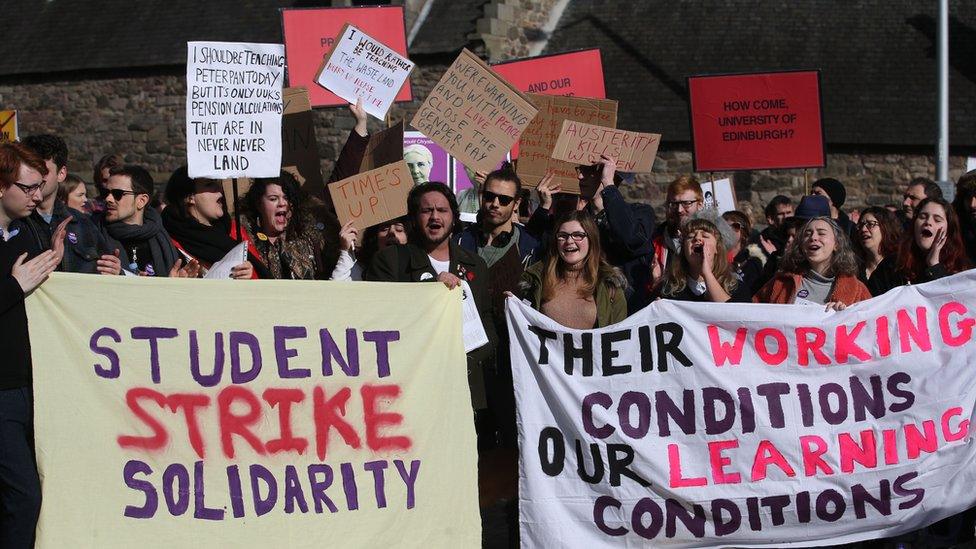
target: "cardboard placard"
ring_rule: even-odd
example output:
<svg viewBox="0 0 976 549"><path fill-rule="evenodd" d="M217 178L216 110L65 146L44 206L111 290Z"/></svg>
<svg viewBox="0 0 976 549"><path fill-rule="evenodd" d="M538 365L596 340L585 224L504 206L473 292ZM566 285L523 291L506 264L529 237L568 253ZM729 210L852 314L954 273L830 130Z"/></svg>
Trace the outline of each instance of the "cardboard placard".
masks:
<svg viewBox="0 0 976 549"><path fill-rule="evenodd" d="M819 70L709 76L693 76L688 78L689 100L695 172L719 171L824 167L826 162L824 146Z"/></svg>
<svg viewBox="0 0 976 549"><path fill-rule="evenodd" d="M565 119L553 152L553 158L577 164L584 165L599 162L601 154L617 158L617 171L650 174L661 138L661 134L642 133L603 127Z"/></svg>
<svg viewBox="0 0 976 549"><path fill-rule="evenodd" d="M323 59L333 47L337 36L346 24L351 24L388 46L403 57L407 57L407 48L403 6L384 6L380 7L350 7L295 9L282 9L281 14L284 39L288 64L288 82L290 86L306 86L309 90L312 107L338 106L345 105L349 102L315 83ZM396 95L396 102L412 101L409 78L399 89Z"/></svg>
<svg viewBox="0 0 976 549"><path fill-rule="evenodd" d="M590 49L507 61L491 66L496 72L521 91L549 95L563 95L596 98L606 98L600 49Z"/></svg>
<svg viewBox="0 0 976 549"><path fill-rule="evenodd" d="M19 138L18 134L17 111L15 110L0 110L0 141L15 142Z"/></svg>
<svg viewBox="0 0 976 549"><path fill-rule="evenodd" d="M404 125L402 120L388 128L370 135L360 168L361 173L378 167L393 163L403 159L404 135Z"/></svg>
<svg viewBox="0 0 976 549"><path fill-rule="evenodd" d="M414 63L379 41L347 22L338 36L332 49L324 59L316 77L316 83L324 87L350 103L355 103L361 98L365 112L383 121L398 92L407 80L414 67Z"/></svg>
<svg viewBox="0 0 976 549"><path fill-rule="evenodd" d="M565 119L615 129L617 118L617 101L613 100L544 95L538 94L526 94L531 102L537 107L539 112L523 133L520 140L520 148L517 172L525 186L536 187L549 169L554 170L553 182L562 185L562 192L579 193L579 183L576 172L575 164L551 158Z"/></svg>
<svg viewBox="0 0 976 549"><path fill-rule="evenodd" d="M282 152L282 87L284 76L284 49L282 45L227 42L187 42L187 75L186 122L188 172L191 178L275 177L279 174Z"/></svg>
<svg viewBox="0 0 976 549"><path fill-rule="evenodd" d="M407 211L406 198L413 186L409 170L404 160L400 161L332 183L328 186L340 223L344 225L351 220L358 229L363 230L371 226L405 215Z"/></svg>
<svg viewBox="0 0 976 549"><path fill-rule="evenodd" d="M496 74L480 59L465 48L431 92L412 120L411 125L439 144L465 165L479 171L490 171L503 159L538 111L517 89Z"/></svg>
<svg viewBox="0 0 976 549"><path fill-rule="evenodd" d="M320 197L324 196L324 181L322 176L315 131L314 117L309 101L309 95L307 89L301 87L284 89L285 113L282 119L282 168L291 167L296 173L296 177L304 190L310 195Z"/></svg>

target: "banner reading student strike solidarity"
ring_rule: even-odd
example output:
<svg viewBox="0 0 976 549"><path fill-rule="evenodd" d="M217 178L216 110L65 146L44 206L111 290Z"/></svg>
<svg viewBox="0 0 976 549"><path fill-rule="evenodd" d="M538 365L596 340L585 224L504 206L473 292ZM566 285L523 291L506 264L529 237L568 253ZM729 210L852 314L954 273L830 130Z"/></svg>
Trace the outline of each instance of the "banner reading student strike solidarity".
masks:
<svg viewBox="0 0 976 549"><path fill-rule="evenodd" d="M691 302L659 301L614 326L588 331L566 329L514 299L507 301L519 419L521 544L526 547L676 546L815 546L879 538L914 530L976 504L976 449L970 433L976 390L974 327L976 323L976 270L938 281L898 289L840 312L825 313L820 307L738 304L703 306Z"/></svg>
<svg viewBox="0 0 976 549"><path fill-rule="evenodd" d="M34 370L36 445L44 499L38 531L38 547L320 547L337 543L351 547L479 547L481 537L477 504L476 453L462 339L460 294L437 284L348 284L323 282L144 279L56 274L28 299Z"/></svg>

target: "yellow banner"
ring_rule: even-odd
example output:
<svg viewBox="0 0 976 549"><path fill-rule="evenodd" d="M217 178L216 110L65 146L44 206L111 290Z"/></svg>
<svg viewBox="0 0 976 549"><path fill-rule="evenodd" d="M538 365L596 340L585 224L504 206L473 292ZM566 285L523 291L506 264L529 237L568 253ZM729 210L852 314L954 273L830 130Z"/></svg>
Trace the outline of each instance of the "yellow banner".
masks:
<svg viewBox="0 0 976 549"><path fill-rule="evenodd" d="M481 547L476 448L462 339L460 295L437 284L398 284L160 279L57 274L28 299L34 374L36 448L44 493L37 547Z"/></svg>
<svg viewBox="0 0 976 549"><path fill-rule="evenodd" d="M13 142L18 140L17 111L13 110L0 110L0 142L6 141Z"/></svg>

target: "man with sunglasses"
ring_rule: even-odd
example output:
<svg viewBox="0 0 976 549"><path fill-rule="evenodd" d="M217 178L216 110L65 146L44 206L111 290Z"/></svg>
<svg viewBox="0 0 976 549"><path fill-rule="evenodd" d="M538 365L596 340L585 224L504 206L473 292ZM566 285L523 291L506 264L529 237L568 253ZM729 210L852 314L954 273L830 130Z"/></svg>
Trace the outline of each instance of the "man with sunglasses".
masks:
<svg viewBox="0 0 976 549"><path fill-rule="evenodd" d="M41 200L32 214L25 220L28 233L42 249L49 249L53 230L63 221L69 219L66 231L67 236L64 242L65 252L58 270L65 272L118 275L121 271L121 262L118 257L120 245L105 238L96 225L85 213L72 209L57 199L58 188L67 176L68 151L65 142L58 136L47 134L27 136L22 142L43 158L48 171L43 177L43 186L41 190Z"/></svg>
<svg viewBox="0 0 976 549"><path fill-rule="evenodd" d="M147 170L139 166L128 165L111 169L109 178L100 192L106 207L102 221L102 230L105 235L121 243L120 259L128 271L148 276L169 276L171 270L177 263L178 253L163 225L161 215L149 205L153 190L153 181Z"/></svg>

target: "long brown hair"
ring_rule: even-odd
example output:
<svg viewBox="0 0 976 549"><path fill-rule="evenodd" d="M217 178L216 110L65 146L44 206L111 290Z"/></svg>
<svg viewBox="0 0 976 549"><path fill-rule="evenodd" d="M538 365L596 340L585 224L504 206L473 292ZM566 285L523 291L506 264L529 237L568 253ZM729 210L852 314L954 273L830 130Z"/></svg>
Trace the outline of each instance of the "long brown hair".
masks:
<svg viewBox="0 0 976 549"><path fill-rule="evenodd" d="M589 247L581 273L581 279L582 283L578 290L579 298L589 298L594 296L598 284L613 273L612 267L603 259L599 230L593 217L585 210L566 212L557 218L550 236L548 246L548 255L543 273L542 290L542 301L547 302L554 297L556 285L567 280L566 275L568 271L558 252L558 245L556 235L562 225L568 222L576 221L580 224L586 234Z"/></svg>
<svg viewBox="0 0 976 549"><path fill-rule="evenodd" d="M857 225L857 231L852 241L855 252L862 261L868 261L868 252L864 245L863 241L860 237L861 223L866 215L874 215L881 233L881 241L879 247L879 253L881 257L895 259L899 248L903 231L899 221L894 214L884 207L874 206L864 209L861 213L861 220Z"/></svg>
<svg viewBox="0 0 976 549"><path fill-rule="evenodd" d="M815 221L822 221L827 223L832 230L835 240L835 248L832 255L830 268L825 275L833 277L844 275L856 276L858 273L859 263L846 232L832 219L825 216L811 218L803 224L797 231L796 235L780 261L780 272L796 274L805 274L810 268L810 264L803 251L802 246L803 238L807 228Z"/></svg>
<svg viewBox="0 0 976 549"><path fill-rule="evenodd" d="M940 253L939 261L951 275L970 268L965 252L965 248L961 236L961 229L958 216L952 205L942 198L925 198L915 209L910 229L903 239L898 262L902 273L910 282L915 282L920 279L926 268L926 260L927 252L920 248L915 238L915 223L918 218L919 214L926 205L933 203L940 205L944 209L947 228L946 242Z"/></svg>
<svg viewBox="0 0 976 549"><path fill-rule="evenodd" d="M698 218L693 218L683 225L681 232L683 239L693 234L697 231L702 230L714 236L716 242L715 257L713 261L712 273L721 284L727 293L731 294L737 286L737 280L733 274L726 257L727 251L721 233L714 223L706 219ZM687 285L687 281L690 271L688 260L684 253L684 245L682 242L680 254L669 263L666 282L662 293L664 297L675 295L683 291Z"/></svg>

